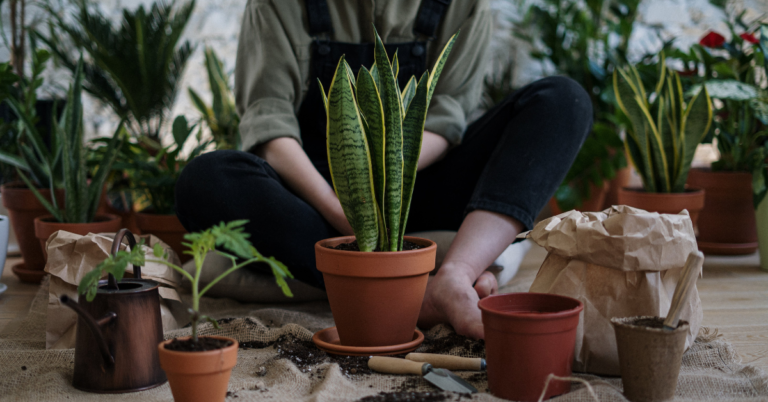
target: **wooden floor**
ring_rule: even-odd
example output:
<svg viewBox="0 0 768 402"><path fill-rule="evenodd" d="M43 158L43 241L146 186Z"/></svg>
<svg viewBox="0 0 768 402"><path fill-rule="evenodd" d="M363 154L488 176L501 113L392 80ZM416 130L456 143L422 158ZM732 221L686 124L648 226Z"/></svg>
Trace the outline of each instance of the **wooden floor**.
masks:
<svg viewBox="0 0 768 402"><path fill-rule="evenodd" d="M703 325L717 329L733 344L745 363L753 364L768 371L768 273L759 270L759 257L755 254L743 257L707 257L704 267L704 274L697 284L704 309L704 320ZM11 272L11 266L19 262L20 258L8 258L0 282L7 284L9 289L0 296L0 330L12 320L26 313L39 286L20 283ZM525 258L518 275L534 276L546 253L542 248L535 246Z"/></svg>

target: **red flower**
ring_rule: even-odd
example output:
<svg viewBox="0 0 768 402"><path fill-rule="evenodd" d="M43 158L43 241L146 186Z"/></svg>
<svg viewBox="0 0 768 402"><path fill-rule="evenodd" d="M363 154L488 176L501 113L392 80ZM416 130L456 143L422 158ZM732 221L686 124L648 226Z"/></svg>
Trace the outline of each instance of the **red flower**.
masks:
<svg viewBox="0 0 768 402"><path fill-rule="evenodd" d="M678 71L676 72L681 76L694 76L698 74L698 70L694 69L692 70L684 69L686 70Z"/></svg>
<svg viewBox="0 0 768 402"><path fill-rule="evenodd" d="M757 44L760 42L759 41L753 34L749 33L743 33L739 36L745 41L753 44Z"/></svg>
<svg viewBox="0 0 768 402"><path fill-rule="evenodd" d="M713 48L717 48L722 46L725 42L725 38L721 35L713 31L709 31L700 41L699 44L706 47Z"/></svg>

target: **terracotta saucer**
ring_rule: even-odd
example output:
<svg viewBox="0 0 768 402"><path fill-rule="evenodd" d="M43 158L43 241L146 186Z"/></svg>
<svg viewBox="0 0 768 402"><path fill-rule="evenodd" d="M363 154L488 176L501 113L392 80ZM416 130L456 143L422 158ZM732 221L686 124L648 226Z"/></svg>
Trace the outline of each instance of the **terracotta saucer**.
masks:
<svg viewBox="0 0 768 402"><path fill-rule="evenodd" d="M697 242L699 250L706 254L717 255L746 255L754 253L758 248L758 242L750 243L726 243L704 242L699 241Z"/></svg>
<svg viewBox="0 0 768 402"><path fill-rule="evenodd" d="M23 282L30 283L40 283L45 275L48 274L43 270L31 270L26 268L23 262L12 266L12 270L15 275Z"/></svg>
<svg viewBox="0 0 768 402"><path fill-rule="evenodd" d="M332 327L321 330L315 333L312 339L313 343L320 349L331 354L348 356L394 355L407 353L416 349L424 340L424 334L418 330L415 330L413 340L409 342L397 345L372 347L361 347L345 346L341 345L336 327Z"/></svg>

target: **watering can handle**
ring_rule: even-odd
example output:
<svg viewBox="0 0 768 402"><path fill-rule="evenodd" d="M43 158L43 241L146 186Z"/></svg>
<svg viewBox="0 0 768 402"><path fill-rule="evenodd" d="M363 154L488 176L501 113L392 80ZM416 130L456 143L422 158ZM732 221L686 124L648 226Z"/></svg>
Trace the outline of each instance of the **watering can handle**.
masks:
<svg viewBox="0 0 768 402"><path fill-rule="evenodd" d="M120 249L120 246L124 237L127 237L130 248L133 249L136 245L136 241L134 236L128 229L124 228L118 231L114 238L111 253L114 257ZM108 287L114 289L119 289L115 278L112 274L109 274L108 281ZM141 279L141 266L133 265L133 271L135 279Z"/></svg>

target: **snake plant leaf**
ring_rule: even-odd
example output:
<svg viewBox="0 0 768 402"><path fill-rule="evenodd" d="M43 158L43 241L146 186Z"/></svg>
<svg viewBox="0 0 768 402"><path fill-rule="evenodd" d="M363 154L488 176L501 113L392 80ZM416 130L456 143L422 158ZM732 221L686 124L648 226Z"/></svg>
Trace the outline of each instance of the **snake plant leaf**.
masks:
<svg viewBox="0 0 768 402"><path fill-rule="evenodd" d="M395 80L397 80L399 72L399 71L398 53L396 49L392 60L392 65L393 73Z"/></svg>
<svg viewBox="0 0 768 402"><path fill-rule="evenodd" d="M684 113L681 124L681 130L684 134L684 141L681 148L681 166L674 180L673 191L678 192L684 191L685 185L693 158L697 147L708 133L712 122L712 102L706 87L688 102L688 106Z"/></svg>
<svg viewBox="0 0 768 402"><path fill-rule="evenodd" d="M667 118L673 139L674 150L675 154L673 158L674 162L671 167L675 172L679 171L681 162L680 155L680 150L682 146L683 135L680 131L680 127L682 115L684 109L682 84L679 75L675 74L669 74L667 78L667 88L666 93L669 98L668 103L668 107L666 111Z"/></svg>
<svg viewBox="0 0 768 402"><path fill-rule="evenodd" d="M461 31L457 31L449 40L442 50L440 55L433 68L433 70L429 77L429 83L428 81L429 91L427 101L427 106L431 101L432 97L439 78L454 44L460 32Z"/></svg>
<svg viewBox="0 0 768 402"><path fill-rule="evenodd" d="M628 133L627 142L634 142L634 147L628 146L629 153L643 177L646 190L651 192L655 191L656 186L653 177L648 128L648 123L641 109L642 103L638 104L636 97L645 92L637 87L628 72L622 69L615 69L613 77L613 82L614 90L618 107L629 119L632 126ZM632 152L635 147L637 152Z"/></svg>
<svg viewBox="0 0 768 402"><path fill-rule="evenodd" d="M326 115L328 114L328 103L327 96L324 90L321 80L318 77L317 81L322 95L323 104L325 109Z"/></svg>
<svg viewBox="0 0 768 402"><path fill-rule="evenodd" d="M376 85L376 88L380 90L381 86L381 84L379 76L378 68L375 63L371 66L370 72Z"/></svg>
<svg viewBox="0 0 768 402"><path fill-rule="evenodd" d="M415 77L412 76L406 85L406 86L402 91L401 95L403 108L406 112L412 99L416 92L416 88L418 84Z"/></svg>
<svg viewBox="0 0 768 402"><path fill-rule="evenodd" d="M18 168L26 171L30 170L30 166L23 158L11 153L0 150L0 163L4 163Z"/></svg>
<svg viewBox="0 0 768 402"><path fill-rule="evenodd" d="M663 174L668 177L675 177L677 171L675 169L677 156L675 142L675 137L673 134L673 130L669 117L670 101L669 97L664 94L667 86L665 82L656 100L656 108L655 123L661 139L662 151L666 164L666 170Z"/></svg>
<svg viewBox="0 0 768 402"><path fill-rule="evenodd" d="M56 220L60 222L64 222L64 216L59 209L54 207L37 189L35 185L21 170L17 168L17 172L19 176L22 180L46 209L53 215Z"/></svg>
<svg viewBox="0 0 768 402"><path fill-rule="evenodd" d="M371 160L367 141L358 107L355 101L353 85L347 73L344 57L342 57L335 72L328 96L327 143L329 163L334 188L348 220L354 231L360 251L372 251L377 247L378 235L377 203L375 199Z"/></svg>
<svg viewBox="0 0 768 402"><path fill-rule="evenodd" d="M403 155L404 159L403 180L402 208L401 212L399 230L400 228L398 250L403 250L403 236L405 232L413 191L415 184L417 170L423 137L423 133L428 107L427 101L429 80L429 75L426 71L420 80L407 110L405 118L403 122ZM416 81L412 78L409 85Z"/></svg>
<svg viewBox="0 0 768 402"><path fill-rule="evenodd" d="M356 82L354 73L352 69L345 60L344 64L346 71L347 74L351 84L352 84L353 88L356 87Z"/></svg>
<svg viewBox="0 0 768 402"><path fill-rule="evenodd" d="M374 188L377 204L381 214L386 204L384 199L385 181L385 137L384 112L378 89L369 70L362 66L358 72L356 92L359 108L366 124L365 131L370 152L373 171ZM379 239L379 246L383 246L383 242L388 243L389 238ZM382 218L381 224L386 228L386 223Z"/></svg>
<svg viewBox="0 0 768 402"><path fill-rule="evenodd" d="M398 85L395 78L392 66L388 58L383 42L374 28L375 38L375 45L374 56L381 84L379 88L384 113L385 141L386 145L385 152L385 178L384 205L383 212L389 237L389 251L397 251L402 195L403 163L402 144L403 140L402 129L402 108Z"/></svg>
<svg viewBox="0 0 768 402"><path fill-rule="evenodd" d="M662 138L662 134L659 129L644 100L638 97L636 100L638 106L646 119L647 130L651 152L652 167L656 178L656 192L669 193L671 188L668 164L664 151L664 143ZM663 109L663 97L660 97L661 103L659 104L660 110Z"/></svg>
<svg viewBox="0 0 768 402"><path fill-rule="evenodd" d="M659 56L660 59L658 69L659 67L658 76L659 78L656 86L654 92L658 95L662 94L662 91L664 87L666 79L665 75L667 71L666 64L666 59L663 50ZM639 80L639 72L637 76ZM644 96L643 99L647 99ZM638 72L635 70L636 74ZM642 86L642 84L639 85Z"/></svg>

